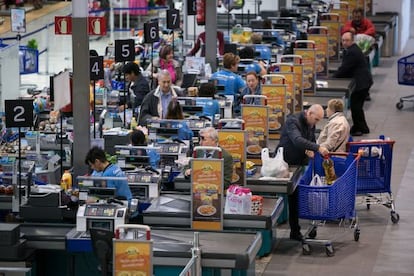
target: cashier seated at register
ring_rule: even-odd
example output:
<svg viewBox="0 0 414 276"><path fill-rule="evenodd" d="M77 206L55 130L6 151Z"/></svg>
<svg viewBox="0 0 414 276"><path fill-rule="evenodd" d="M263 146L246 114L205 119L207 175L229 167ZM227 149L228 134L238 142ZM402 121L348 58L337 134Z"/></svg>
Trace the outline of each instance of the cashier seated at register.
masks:
<svg viewBox="0 0 414 276"><path fill-rule="evenodd" d="M92 147L88 152L85 159L85 163L90 166L93 171L91 176L104 177L125 177L125 173L121 170L119 166L111 163L107 160L105 151L98 147ZM106 182L107 188L115 188L115 196L120 199L127 199L129 204L132 198L132 194L130 189L126 180L122 180L118 181L114 180L110 180Z"/></svg>
<svg viewBox="0 0 414 276"><path fill-rule="evenodd" d="M138 129L134 129L130 134L130 142L131 146L148 146L147 142L147 138L143 131ZM146 153L149 158L149 162L152 168L157 169L160 160L160 156L158 152L154 149L148 149L147 148Z"/></svg>
<svg viewBox="0 0 414 276"><path fill-rule="evenodd" d="M169 120L183 120L184 116L182 108L180 104L177 100L178 99L174 98L170 102L167 109L166 119ZM171 137L172 139L177 138L181 140L189 140L191 141L193 137L193 132L185 121L180 121L182 122L176 122L172 123L171 128L177 128L178 130L178 134L177 132L178 137Z"/></svg>
<svg viewBox="0 0 414 276"><path fill-rule="evenodd" d="M201 146L219 147L218 142L218 134L217 130L212 127L207 127L199 131L200 145ZM224 166L223 165L224 177L224 188L227 189L231 185L231 181L233 170L233 159L231 155L225 150L221 147ZM206 156L201 156L202 153L197 152L197 157L202 158L200 157L211 158L218 158L218 152L211 153L207 152L203 153ZM183 169L185 178L189 178L192 171L188 164Z"/></svg>
<svg viewBox="0 0 414 276"><path fill-rule="evenodd" d="M202 83L199 88L198 97L205 98L209 98L211 99L206 101L202 112L195 115L200 116L205 116L211 118L214 120L216 114L220 114L220 106L219 102L215 99L215 95L217 91L216 87L213 83L209 82L207 83Z"/></svg>

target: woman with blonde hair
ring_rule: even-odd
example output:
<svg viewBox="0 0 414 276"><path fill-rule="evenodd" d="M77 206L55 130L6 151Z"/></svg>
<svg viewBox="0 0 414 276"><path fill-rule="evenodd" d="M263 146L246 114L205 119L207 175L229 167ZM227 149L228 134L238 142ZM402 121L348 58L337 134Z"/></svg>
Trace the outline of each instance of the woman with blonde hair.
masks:
<svg viewBox="0 0 414 276"><path fill-rule="evenodd" d="M318 138L317 143L321 146L325 147L331 152L346 152L346 144L349 140L350 126L348 121L343 112L344 106L342 100L338 99L330 99L328 103L326 110L326 115L328 118L328 123L324 127L321 132Z"/></svg>

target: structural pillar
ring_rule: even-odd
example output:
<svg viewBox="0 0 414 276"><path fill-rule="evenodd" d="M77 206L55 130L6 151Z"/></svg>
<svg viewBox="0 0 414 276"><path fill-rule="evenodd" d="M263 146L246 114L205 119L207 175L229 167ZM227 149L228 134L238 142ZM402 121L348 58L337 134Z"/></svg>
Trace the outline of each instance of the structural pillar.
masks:
<svg viewBox="0 0 414 276"><path fill-rule="evenodd" d="M205 62L211 65L212 72L216 72L217 67L216 61L217 57L217 5L216 0L206 0L206 7L205 11L206 21L205 25L206 41L206 46L205 44L206 49ZM195 34L196 36L199 34Z"/></svg>
<svg viewBox="0 0 414 276"><path fill-rule="evenodd" d="M90 123L89 86L90 79L89 60L89 41L87 24L88 24L88 0L72 0L72 29L73 73L73 118L74 132L73 155L74 177L85 174L88 170L87 166L84 162L85 156L90 147Z"/></svg>

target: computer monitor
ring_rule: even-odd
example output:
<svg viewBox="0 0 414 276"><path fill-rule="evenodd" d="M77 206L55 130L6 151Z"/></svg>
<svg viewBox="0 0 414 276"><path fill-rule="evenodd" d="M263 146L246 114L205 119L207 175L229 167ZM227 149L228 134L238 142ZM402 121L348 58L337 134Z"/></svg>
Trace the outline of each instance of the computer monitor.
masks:
<svg viewBox="0 0 414 276"><path fill-rule="evenodd" d="M201 113L203 111L203 107L202 106L190 105L184 105L183 107L182 105L183 112L188 114L190 115L194 115L198 113Z"/></svg>
<svg viewBox="0 0 414 276"><path fill-rule="evenodd" d="M232 53L236 55L238 54L237 48L237 44L231 43L225 43L224 46L224 53Z"/></svg>
<svg viewBox="0 0 414 276"><path fill-rule="evenodd" d="M90 176L76 176L76 185L79 189L80 192L79 197L80 200L86 200L88 196L94 196L98 198L103 199L114 198L116 194L116 189L114 188L117 184L113 182L122 181L127 182L127 177L112 177Z"/></svg>
<svg viewBox="0 0 414 276"><path fill-rule="evenodd" d="M186 89L190 87L194 87L196 83L197 79L197 74L183 74L183 79L181 87L182 88Z"/></svg>

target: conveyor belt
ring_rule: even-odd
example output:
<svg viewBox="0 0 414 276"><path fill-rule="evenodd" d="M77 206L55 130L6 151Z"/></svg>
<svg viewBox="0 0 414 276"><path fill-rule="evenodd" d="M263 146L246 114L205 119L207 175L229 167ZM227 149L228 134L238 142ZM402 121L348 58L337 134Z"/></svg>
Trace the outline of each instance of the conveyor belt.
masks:
<svg viewBox="0 0 414 276"><path fill-rule="evenodd" d="M202 255L202 267L208 267L231 268L240 269L247 269L254 260L262 244L262 237L260 233L207 232L199 232L199 242ZM171 266L185 266L191 256L191 250L194 237L194 232L188 229L179 230L165 229L160 230L151 230L151 239L153 242L154 265ZM67 234L68 243L73 241L76 242L79 233L74 229ZM139 239L145 240L143 236ZM86 239L85 241L91 242Z"/></svg>
<svg viewBox="0 0 414 276"><path fill-rule="evenodd" d="M27 247L35 249L48 249L65 250L66 235L71 229L75 228L75 225L69 224L53 224L31 223L24 223L20 225L20 230L24 235L27 240Z"/></svg>
<svg viewBox="0 0 414 276"><path fill-rule="evenodd" d="M163 195L158 198L153 200L151 206L143 212L143 223L152 226L185 227L190 227L191 225L190 211L191 207L190 199L190 195ZM264 198L262 215L244 215L224 214L224 220L223 222L225 230L232 229L256 229L271 230L275 225L278 218L283 210L283 197L273 198L268 197Z"/></svg>

